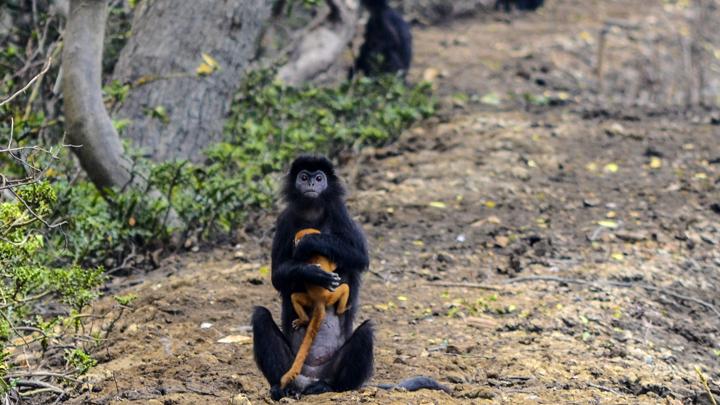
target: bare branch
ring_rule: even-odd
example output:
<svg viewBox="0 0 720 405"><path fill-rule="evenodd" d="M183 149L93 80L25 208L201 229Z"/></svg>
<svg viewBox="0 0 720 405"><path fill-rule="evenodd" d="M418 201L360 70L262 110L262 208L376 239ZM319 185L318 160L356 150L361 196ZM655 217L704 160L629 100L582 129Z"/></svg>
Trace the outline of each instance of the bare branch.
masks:
<svg viewBox="0 0 720 405"><path fill-rule="evenodd" d="M52 57L50 57L46 63L44 67L41 72L31 79L24 87L9 97L4 100L0 102L0 107L10 102L19 95L23 93L29 88L33 85L33 83L46 74L50 67L52 62Z"/></svg>

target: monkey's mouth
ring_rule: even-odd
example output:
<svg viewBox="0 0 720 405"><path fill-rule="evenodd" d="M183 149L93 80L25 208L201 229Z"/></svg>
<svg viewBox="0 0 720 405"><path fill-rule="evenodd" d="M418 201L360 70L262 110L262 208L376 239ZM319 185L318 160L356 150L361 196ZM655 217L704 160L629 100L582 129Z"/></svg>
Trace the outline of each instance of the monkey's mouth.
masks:
<svg viewBox="0 0 720 405"><path fill-rule="evenodd" d="M302 194L306 197L312 198L316 198L320 195L319 194L318 192L309 190L310 191L306 191Z"/></svg>

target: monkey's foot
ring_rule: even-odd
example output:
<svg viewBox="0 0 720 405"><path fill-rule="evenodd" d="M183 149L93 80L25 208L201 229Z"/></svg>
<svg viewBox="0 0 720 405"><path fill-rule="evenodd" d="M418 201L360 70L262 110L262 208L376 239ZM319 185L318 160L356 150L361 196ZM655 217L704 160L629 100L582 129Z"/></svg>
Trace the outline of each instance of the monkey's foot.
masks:
<svg viewBox="0 0 720 405"><path fill-rule="evenodd" d="M303 320L298 318L298 319L293 320L292 324L293 328L297 330L306 325L309 323L309 320Z"/></svg>
<svg viewBox="0 0 720 405"><path fill-rule="evenodd" d="M279 401L281 399L285 397L292 397L299 398L299 393L293 385L289 386L285 388L282 388L278 385L273 385L270 390L270 394L271 398L275 401Z"/></svg>

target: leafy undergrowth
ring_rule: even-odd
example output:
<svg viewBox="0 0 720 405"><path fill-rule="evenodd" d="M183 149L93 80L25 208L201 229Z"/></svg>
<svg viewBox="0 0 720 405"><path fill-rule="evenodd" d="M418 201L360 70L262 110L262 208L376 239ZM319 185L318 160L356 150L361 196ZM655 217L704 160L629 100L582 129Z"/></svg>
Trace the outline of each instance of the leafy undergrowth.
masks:
<svg viewBox="0 0 720 405"><path fill-rule="evenodd" d="M226 234L241 224L249 212L270 207L274 198L278 174L297 155L303 153L317 153L335 156L346 150L357 150L363 146L384 144L392 140L413 123L434 113L434 104L428 84L421 84L408 87L398 77L389 76L373 80L365 78L330 88L307 86L296 88L274 81L268 72L256 72L249 76L234 103L231 115L227 123L225 140L206 149L206 164L196 165L185 161L164 163L153 168L151 178L153 184L170 198L170 203L193 232L209 235Z"/></svg>

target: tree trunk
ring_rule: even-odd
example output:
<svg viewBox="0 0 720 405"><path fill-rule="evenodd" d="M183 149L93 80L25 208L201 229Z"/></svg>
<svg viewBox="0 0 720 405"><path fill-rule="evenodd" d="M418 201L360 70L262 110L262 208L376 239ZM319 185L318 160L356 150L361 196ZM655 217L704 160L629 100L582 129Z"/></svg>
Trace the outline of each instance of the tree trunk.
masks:
<svg viewBox="0 0 720 405"><path fill-rule="evenodd" d="M106 0L73 0L70 4L70 9L64 35L64 43L62 67L63 71L63 92L67 134L71 143L80 146L72 149L78 157L83 168L96 186L100 189L126 186L132 178L131 171L132 163L124 157L122 145L103 103L101 88L102 52L107 10Z"/></svg>
<svg viewBox="0 0 720 405"><path fill-rule="evenodd" d="M134 16L131 37L122 51L114 72L114 79L133 84L128 96L114 114L118 118L126 118L132 121L125 133L152 159L159 161L176 158L187 158L198 161L204 148L221 137L224 123L234 94L238 88L245 69L256 55L260 34L270 15L273 2L265 0L196 0L190 1L154 0L140 2ZM202 54L207 54L218 62L220 68L207 75L199 76L195 71L203 62Z"/></svg>

